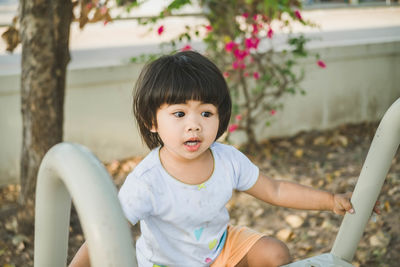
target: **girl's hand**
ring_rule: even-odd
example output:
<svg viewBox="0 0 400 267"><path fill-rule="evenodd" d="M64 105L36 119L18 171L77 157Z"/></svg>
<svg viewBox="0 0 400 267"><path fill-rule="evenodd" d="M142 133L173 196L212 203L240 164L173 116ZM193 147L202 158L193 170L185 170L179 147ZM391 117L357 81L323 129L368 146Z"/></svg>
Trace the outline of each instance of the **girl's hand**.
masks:
<svg viewBox="0 0 400 267"><path fill-rule="evenodd" d="M352 194L350 191L349 193L341 194L334 194L333 197L333 207L332 211L337 214L341 215L345 215L346 212L348 212L352 214L354 213L354 210L350 201Z"/></svg>
<svg viewBox="0 0 400 267"><path fill-rule="evenodd" d="M333 197L333 212L340 215L345 215L346 211L352 214L355 212L350 201L352 195L351 191L347 193L343 194L335 194ZM379 208L380 203L378 200L375 204L373 211L378 214L382 214Z"/></svg>

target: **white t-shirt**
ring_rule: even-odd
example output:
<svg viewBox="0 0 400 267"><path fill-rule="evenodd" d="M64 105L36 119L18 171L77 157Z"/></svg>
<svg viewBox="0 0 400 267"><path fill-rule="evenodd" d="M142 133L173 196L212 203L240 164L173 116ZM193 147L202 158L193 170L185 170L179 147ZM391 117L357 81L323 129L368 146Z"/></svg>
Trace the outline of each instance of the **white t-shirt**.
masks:
<svg viewBox="0 0 400 267"><path fill-rule="evenodd" d="M214 261L221 251L225 243L226 231L229 220L229 215L225 206L230 199L234 190L244 191L252 187L258 178L259 170L248 158L234 147L218 143L212 143L211 149L214 160L214 170L210 178L205 182L199 185L189 185L181 182L169 175L161 164L159 156L159 148L152 150L128 176L119 192L119 198L124 212L128 220L135 225L139 220L142 234L137 242L136 248L139 267L150 267L154 265L174 267L185 267L208 266Z"/></svg>

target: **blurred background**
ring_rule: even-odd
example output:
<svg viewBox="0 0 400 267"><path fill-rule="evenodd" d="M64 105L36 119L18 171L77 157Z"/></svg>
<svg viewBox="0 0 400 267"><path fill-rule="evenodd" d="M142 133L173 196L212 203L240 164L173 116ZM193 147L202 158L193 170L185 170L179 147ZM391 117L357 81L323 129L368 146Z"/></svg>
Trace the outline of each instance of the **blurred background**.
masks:
<svg viewBox="0 0 400 267"><path fill-rule="evenodd" d="M400 6L394 1L306 1L301 15L319 26L311 28L299 26L293 30L305 33L311 40L307 45L312 52L318 53L327 65L326 69L315 68L315 62L310 60L302 62L307 74L302 84L307 93L306 97L301 96L287 97L284 110L276 114L274 122L267 128L260 124L258 134L260 139L275 136L290 136L304 130L329 129L342 124L379 120L391 103L400 96L400 56ZM170 39L186 25L204 24L205 20L199 15L201 9L195 5L179 10L187 16L171 17L162 22L165 30L161 36L157 34L156 28L151 31L132 18L157 15L170 1L153 0L145 1L143 5L128 12L118 9L111 10L120 17L105 25L101 22L87 25L82 30L75 21L71 26L70 42L71 60L68 66L64 128L64 140L85 144L103 161L125 158L129 156L143 155L146 151L137 133L131 111L130 99L132 87L142 65L130 62L131 58L146 53L160 51L159 43ZM5 42L0 42L0 121L1 133L0 170L1 184L16 180L19 174L19 155L21 148L20 87L20 45L13 53L5 52ZM4 31L16 13L18 1L0 0L0 34ZM191 40L192 48L202 51L205 46L198 40ZM243 136L239 133L231 138L237 143L243 142ZM276 31L276 41L280 38L279 30ZM91 99L96 94L95 102Z"/></svg>
<svg viewBox="0 0 400 267"><path fill-rule="evenodd" d="M268 112L273 115L270 124L261 123L256 126L256 138L260 145L260 153L250 156L266 174L279 178L296 180L302 183L335 191L346 191L354 186L378 123L388 108L400 95L400 7L398 1L323 1L305 0L301 12L302 19L315 23L316 27L307 27L301 24L294 25L293 33L302 33L308 38L307 49L323 62L308 57L299 61L306 77L300 83L306 95L297 94L283 97L283 108ZM115 6L109 11L113 21L88 24L81 30L78 22L72 22L69 45L71 57L67 70L64 115L64 140L85 145L104 163L118 186L148 151L142 143L133 118L131 104L132 88L144 63L131 60L145 54L163 52L160 43L173 39L186 26L207 25L207 21L201 14L206 11L197 4L182 8L178 13L154 24L153 28L138 23L137 18L157 16L171 1L149 0L129 11ZM33 234L21 233L14 205L19 191L20 163L22 143L21 94L21 45L17 46L13 53L6 51L6 43L0 40L0 183L2 190L0 196L0 219L4 227L0 229L0 266L32 266ZM290 243L291 250L297 251L295 257L300 258L328 251L341 219L331 215L277 210L241 195L235 195L229 206L233 224L246 224ZM399 259L400 240L398 223L400 206L400 162L398 152L383 190L383 210L390 215L374 224L370 223L353 264L357 266L395 266ZM0 34L4 34L17 12L18 0L0 0ZM72 217L70 258L84 239L76 214ZM274 27L274 43L277 50L282 49L287 32ZM240 131L230 133L230 142L238 147L246 141L246 136ZM205 46L200 37L190 40L191 48L203 53ZM183 49L187 43L179 43L177 49ZM157 31L163 26L162 35Z"/></svg>

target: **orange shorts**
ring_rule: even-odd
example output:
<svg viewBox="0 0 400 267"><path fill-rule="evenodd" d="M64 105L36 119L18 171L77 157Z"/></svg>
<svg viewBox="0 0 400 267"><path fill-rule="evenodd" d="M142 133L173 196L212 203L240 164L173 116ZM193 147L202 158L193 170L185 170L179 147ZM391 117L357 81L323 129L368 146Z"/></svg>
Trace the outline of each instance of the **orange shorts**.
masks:
<svg viewBox="0 0 400 267"><path fill-rule="evenodd" d="M228 225L228 229L227 238L224 247L219 255L216 259L211 265L211 267L233 267L239 263L241 259L243 259L252 246L262 237L265 235L243 226L234 226Z"/></svg>

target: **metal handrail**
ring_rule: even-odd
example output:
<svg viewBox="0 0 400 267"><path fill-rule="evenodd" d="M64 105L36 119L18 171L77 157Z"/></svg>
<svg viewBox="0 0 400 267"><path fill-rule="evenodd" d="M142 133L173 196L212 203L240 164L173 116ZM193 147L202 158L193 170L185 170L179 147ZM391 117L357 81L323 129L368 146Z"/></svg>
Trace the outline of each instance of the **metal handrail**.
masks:
<svg viewBox="0 0 400 267"><path fill-rule="evenodd" d="M132 267L137 266L134 248L128 224L124 216L117 197L117 191L109 175L98 159L87 149L80 145L69 143L60 143L49 150L43 159L39 171L36 192L34 258L34 266L41 267L50 267L67 266L67 255L71 197L79 216L88 247L90 260L92 265L97 267L104 266Z"/></svg>
<svg viewBox="0 0 400 267"><path fill-rule="evenodd" d="M62 143L53 147L45 156L40 167L38 178L36 196L35 239L34 266L65 266L67 255L68 231L71 201L71 195L77 209L88 244L90 259L93 266L136 266L135 254L128 226L118 200L116 190L109 176L102 165L89 150L80 145L68 143ZM351 262L391 165L392 160L400 144L400 97L387 111L382 119L376 132L356 185L351 201L355 210L355 214L346 214L343 220L331 252L299 262L286 266L307 266L314 262L330 263L334 262L338 266L347 266Z"/></svg>
<svg viewBox="0 0 400 267"><path fill-rule="evenodd" d="M400 97L391 106L386 112L381 121L378 127L368 153L351 199L355 212L354 214L347 213L344 218L341 225L332 249L329 253L323 254L282 266L283 267L297 267L322 266L326 267L330 266L341 267L350 267L357 247L371 214L387 174L390 168L392 160L400 144Z"/></svg>
<svg viewBox="0 0 400 267"><path fill-rule="evenodd" d="M379 125L376 132L360 174L359 178L352 196L351 201L355 211L355 214L346 214L343 220L332 249L330 253L346 261L351 262L354 256L356 249L364 231L366 225L369 219L382 187L387 174L389 170L394 156L400 144L400 97L391 106L386 112Z"/></svg>

